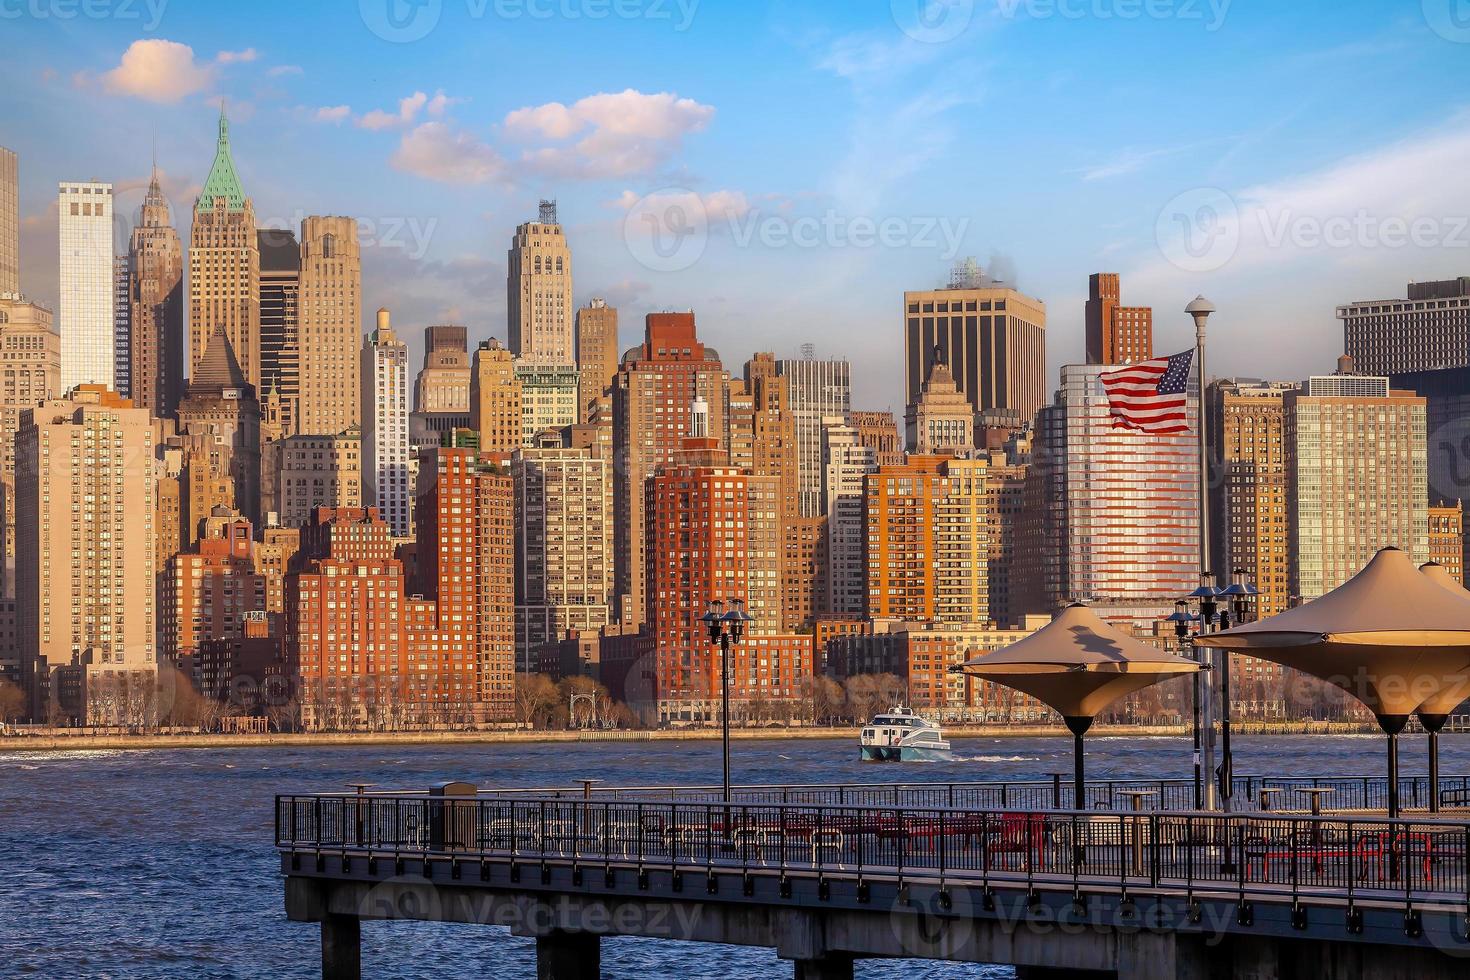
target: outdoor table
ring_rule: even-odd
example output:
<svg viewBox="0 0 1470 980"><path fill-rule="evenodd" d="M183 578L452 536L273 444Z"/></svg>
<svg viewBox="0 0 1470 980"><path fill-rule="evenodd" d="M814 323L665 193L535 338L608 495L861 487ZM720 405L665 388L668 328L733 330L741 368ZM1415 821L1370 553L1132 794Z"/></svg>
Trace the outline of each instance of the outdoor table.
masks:
<svg viewBox="0 0 1470 980"><path fill-rule="evenodd" d="M1260 808L1262 812L1270 812L1271 806L1271 798L1277 794L1285 792L1284 788L1278 787L1262 787L1256 792L1260 801Z"/></svg>
<svg viewBox="0 0 1470 980"><path fill-rule="evenodd" d="M1134 817L1132 834L1133 872L1141 875L1143 871L1143 836L1141 823L1142 817ZM1143 809L1143 802L1145 798L1158 795L1157 791L1149 790L1123 790L1118 794L1131 799L1131 810L1135 813L1141 813Z"/></svg>
<svg viewBox="0 0 1470 980"><path fill-rule="evenodd" d="M364 844L364 812L369 804L364 798L365 790L377 785L369 782L348 782L347 786L355 790L355 802L353 807L355 815L355 829L356 835L354 839L355 844L360 845Z"/></svg>
<svg viewBox="0 0 1470 980"><path fill-rule="evenodd" d="M1309 796L1311 812L1314 817L1321 816L1321 801L1324 796L1335 792L1335 789L1328 787L1307 787L1294 790L1295 792ZM1312 825L1311 839L1314 870L1320 873L1322 864L1322 848L1321 823L1315 820Z"/></svg>

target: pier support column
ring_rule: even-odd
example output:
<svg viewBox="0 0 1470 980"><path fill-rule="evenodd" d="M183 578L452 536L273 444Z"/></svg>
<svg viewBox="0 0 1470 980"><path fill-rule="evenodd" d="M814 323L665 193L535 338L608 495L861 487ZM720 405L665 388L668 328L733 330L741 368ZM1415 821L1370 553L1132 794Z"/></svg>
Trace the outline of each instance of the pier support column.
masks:
<svg viewBox="0 0 1470 980"><path fill-rule="evenodd" d="M537 980L600 980L600 938L597 934L554 931L536 938L537 968Z"/></svg>
<svg viewBox="0 0 1470 980"><path fill-rule="evenodd" d="M814 959L798 959L794 961L794 980L854 980L854 961L852 957L838 954L828 954Z"/></svg>
<svg viewBox="0 0 1470 980"><path fill-rule="evenodd" d="M361 980L360 919L355 916L327 914L321 920L322 980Z"/></svg>

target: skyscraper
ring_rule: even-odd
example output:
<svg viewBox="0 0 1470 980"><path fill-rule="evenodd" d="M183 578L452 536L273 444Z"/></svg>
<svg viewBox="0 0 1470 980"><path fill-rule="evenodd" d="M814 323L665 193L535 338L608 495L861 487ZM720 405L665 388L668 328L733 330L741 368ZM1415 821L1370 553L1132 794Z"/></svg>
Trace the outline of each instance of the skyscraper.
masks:
<svg viewBox="0 0 1470 980"><path fill-rule="evenodd" d="M1300 391L1288 393L1286 401L1286 441L1288 456L1288 500L1293 594L1312 600L1333 589L1358 572L1382 548L1392 546L1407 552L1417 565L1428 560L1428 508L1425 399L1411 392L1391 390L1388 377L1352 374L1350 364L1342 363L1336 375L1311 377Z"/></svg>
<svg viewBox="0 0 1470 980"><path fill-rule="evenodd" d="M824 419L831 416L846 416L851 409L850 364L845 360L819 360L811 355L797 359L783 359L776 362L777 373L787 380L790 407L795 420L797 452L798 508L800 516L814 516L824 512L822 429Z"/></svg>
<svg viewBox="0 0 1470 980"><path fill-rule="evenodd" d="M114 304L113 189L111 183L85 183L67 182L60 184L59 219L60 262L58 328L62 341L62 389L67 391L79 384L98 384L111 389L114 382Z"/></svg>
<svg viewBox="0 0 1470 980"><path fill-rule="evenodd" d="M131 378L131 310L130 293L131 275L129 254L114 255L113 276L113 387L118 394L131 400L132 385Z"/></svg>
<svg viewBox="0 0 1470 980"><path fill-rule="evenodd" d="M1337 308L1336 317L1343 322L1346 355L1352 358L1356 369L1370 375L1390 375L1470 366L1470 275L1454 279L1408 284L1407 299L1384 299L1355 301Z"/></svg>
<svg viewBox="0 0 1470 980"><path fill-rule="evenodd" d="M1040 413L1032 466L1045 483L1044 501L1047 525L1044 547L1027 560L1046 564L1043 609L1029 608L1025 612L1041 612L1066 601L1096 599L1169 604L1198 587L1200 556L1198 442L1194 432L1162 436L1114 427L1107 396L1098 377L1108 369L1100 365L1064 365L1056 401ZM1188 412L1192 429L1198 418L1198 390L1191 381Z"/></svg>
<svg viewBox="0 0 1470 980"><path fill-rule="evenodd" d="M17 618L24 666L35 715L59 718L87 718L86 689L107 679L128 682L135 674L150 678L155 670L154 426L147 413L100 386L82 385L66 399L53 399L22 412L16 447L17 499ZM75 669L79 685L52 685L57 670ZM69 688L81 691L82 702L66 704L60 694Z"/></svg>
<svg viewBox="0 0 1470 980"><path fill-rule="evenodd" d="M541 201L539 220L518 225L508 256L507 299L508 344L511 351L520 358L557 363L576 363L574 328L571 255L557 215L555 201Z"/></svg>
<svg viewBox="0 0 1470 980"><path fill-rule="evenodd" d="M18 199L19 171L18 156L12 151L0 146L0 294L18 294L20 290L19 261L19 210Z"/></svg>
<svg viewBox="0 0 1470 980"><path fill-rule="evenodd" d="M207 466L214 477L228 482L230 500L226 504L254 524L259 520L260 464L260 411L254 388L246 380L222 325L210 336L203 357L197 362L178 410L178 432L195 438L202 456L190 466ZM186 508L184 530L189 541L196 540L198 521L212 512L215 501L201 502L201 506Z"/></svg>
<svg viewBox="0 0 1470 980"><path fill-rule="evenodd" d="M5 544L0 559L8 563L15 553L15 440L23 410L60 396L61 341L54 329L51 311L21 298L0 295L0 359L4 366L0 373L0 504L3 508ZM0 594L9 594L8 584L0 574Z"/></svg>
<svg viewBox="0 0 1470 980"><path fill-rule="evenodd" d="M425 328L424 356L423 365L415 380L413 412L443 412L470 413L471 360L467 346L467 329L461 325L432 325Z"/></svg>
<svg viewBox="0 0 1470 980"><path fill-rule="evenodd" d="M1097 273L1089 276L1089 296L1085 309L1087 363L1111 365L1127 364L1150 359L1153 355L1152 330L1152 310L1148 307L1125 307L1121 305L1120 278L1117 273Z"/></svg>
<svg viewBox="0 0 1470 980"><path fill-rule="evenodd" d="M300 392L297 430L307 434L337 433L359 423L361 400L360 354L362 340L361 317L361 259L356 222L353 218L310 216L302 222L299 327Z"/></svg>
<svg viewBox="0 0 1470 980"><path fill-rule="evenodd" d="M1213 382L1208 389L1207 420L1209 443L1220 462L1211 496L1212 555L1217 581L1228 583L1233 570L1240 567L1260 590L1256 611L1263 619L1289 608L1290 580L1287 457L1285 434L1286 398L1297 385L1273 382L1239 380Z"/></svg>
<svg viewBox="0 0 1470 980"><path fill-rule="evenodd" d="M865 477L867 550L866 611L869 618L956 623L978 623L990 620L987 567L990 528L987 460L911 455L905 465L881 468Z"/></svg>
<svg viewBox="0 0 1470 980"><path fill-rule="evenodd" d="M179 236L172 226L167 202L162 193L155 166L141 210L140 219L132 231L129 245L130 377L130 396L135 405L161 417L174 417L184 386L183 286L183 253Z"/></svg>
<svg viewBox="0 0 1470 980"><path fill-rule="evenodd" d="M577 362L580 374L580 398L583 422L589 422L593 419L598 401L610 399L613 381L618 369L620 353L618 342L618 309L610 306L602 298L593 298L586 306L578 309L576 316L576 338Z"/></svg>
<svg viewBox="0 0 1470 980"><path fill-rule="evenodd" d="M483 452L509 454L524 445L524 418L521 389L513 355L496 341L492 340L480 344L474 355L469 393L471 426L479 435L479 446Z"/></svg>
<svg viewBox="0 0 1470 980"><path fill-rule="evenodd" d="M209 337L217 326L223 326L247 382L260 392L262 379L260 316L260 252L252 201L245 196L232 159L227 120L221 110L215 158L194 208L189 253L189 333L191 370L203 356Z"/></svg>
<svg viewBox="0 0 1470 980"><path fill-rule="evenodd" d="M975 413L968 400L958 389L942 348L936 348L924 383L916 400L909 405L905 416L906 442L910 451L922 455L944 454L953 455L967 454L975 448Z"/></svg>
<svg viewBox="0 0 1470 980"><path fill-rule="evenodd" d="M270 440L296 434L300 388L299 316L301 251L294 232L288 229L262 229L257 234L259 258L259 306L261 366L261 388L258 393L262 404L263 431Z"/></svg>
<svg viewBox="0 0 1470 980"><path fill-rule="evenodd" d="M361 353L362 408L362 485L366 506L376 507L392 529L395 538L407 538L411 533L411 505L413 488L409 481L409 451L407 369L408 357L407 346L398 341L391 327L389 310L379 309L375 329L366 339Z"/></svg>
<svg viewBox="0 0 1470 980"><path fill-rule="evenodd" d="M278 460L274 493L280 525L297 527L307 522L315 508L361 508L361 431L355 427L335 435L300 435L287 437L279 442L277 448Z"/></svg>
<svg viewBox="0 0 1470 980"><path fill-rule="evenodd" d="M863 444L856 429L840 416L829 416L824 420L823 435L824 481L825 498L823 510L827 519L826 574L824 614L860 615L866 608L865 587L867 530L864 517L864 477L877 470L876 454L871 447Z"/></svg>
<svg viewBox="0 0 1470 980"><path fill-rule="evenodd" d="M717 352L698 341L694 313L649 313L646 318L644 343L626 353L614 384L613 397L615 464L614 503L616 519L616 588L619 599L619 620L631 623L646 622L647 576L644 482L662 465L672 462L691 432L691 405L700 399L708 406L708 433L723 434L723 369Z"/></svg>
<svg viewBox="0 0 1470 980"><path fill-rule="evenodd" d="M610 621L612 593L613 517L611 464L588 449L574 449L557 443L516 450L510 467L515 489L516 639L517 671L534 672L535 652L544 645L566 637L568 631L595 632Z"/></svg>
<svg viewBox="0 0 1470 980"><path fill-rule="evenodd" d="M1045 304L981 273L972 264L958 268L946 288L904 293L906 405L917 401L936 347L943 350L959 391L966 396L975 412L996 408L1013 409L1029 420L1046 401L1046 317Z"/></svg>

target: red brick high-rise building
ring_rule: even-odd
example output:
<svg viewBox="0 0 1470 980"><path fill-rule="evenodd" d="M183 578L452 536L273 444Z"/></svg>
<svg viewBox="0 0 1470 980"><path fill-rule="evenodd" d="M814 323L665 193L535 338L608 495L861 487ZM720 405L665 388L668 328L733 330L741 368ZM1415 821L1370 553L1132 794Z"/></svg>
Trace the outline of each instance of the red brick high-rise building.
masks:
<svg viewBox="0 0 1470 980"><path fill-rule="evenodd" d="M743 601L753 617L742 642L732 647L729 670L732 715L752 711L755 703L785 701L797 698L799 679L812 673L812 637L780 633L779 562L770 552L781 547L780 537L770 534L778 512L773 497L775 480L720 463L719 439L690 438L679 460L662 468L647 484L648 546L651 632L655 643L654 696L659 721L708 721L720 717L720 647L710 645L705 625L699 621L711 599Z"/></svg>
<svg viewBox="0 0 1470 980"><path fill-rule="evenodd" d="M1089 276L1089 296L1085 310L1087 361L1091 364L1127 364L1150 359L1153 355L1152 328L1152 310L1148 307L1126 307L1121 305L1120 276L1115 273L1097 273Z"/></svg>
<svg viewBox="0 0 1470 980"><path fill-rule="evenodd" d="M215 514L201 521L203 528L195 549L171 556L161 583L159 659L174 663L193 653L206 641L240 635L248 614L266 611L267 599L265 577L257 572L253 553L252 524L240 514L217 507Z"/></svg>
<svg viewBox="0 0 1470 980"><path fill-rule="evenodd" d="M650 618L647 602L648 563L645 552L645 481L680 452L690 429L691 405L697 396L708 405L708 434L723 433L724 377L719 355L698 340L693 313L657 313L646 316L645 342L627 353L615 378L613 390L615 465L614 469L615 581L619 620L638 624Z"/></svg>

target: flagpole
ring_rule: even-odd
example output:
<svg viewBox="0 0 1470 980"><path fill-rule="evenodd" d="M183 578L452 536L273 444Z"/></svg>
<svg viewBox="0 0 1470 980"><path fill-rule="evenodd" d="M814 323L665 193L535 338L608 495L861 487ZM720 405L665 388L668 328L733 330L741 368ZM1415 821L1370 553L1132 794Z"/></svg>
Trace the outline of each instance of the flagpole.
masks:
<svg viewBox="0 0 1470 980"><path fill-rule="evenodd" d="M1212 572L1209 511L1209 460L1206 418L1206 322L1216 307L1201 294L1185 308L1192 317L1196 328L1195 360L1198 380L1197 417L1199 468L1200 587L1207 587ZM1215 712L1220 654L1211 652L1212 669L1204 677L1203 732L1203 768L1205 776L1205 808L1216 809L1217 789L1215 758ZM1228 788L1220 800L1220 805L1227 810L1229 806ZM1202 618L1199 629L1202 634L1209 631L1211 625ZM1202 603L1202 608L1213 608L1213 603Z"/></svg>

